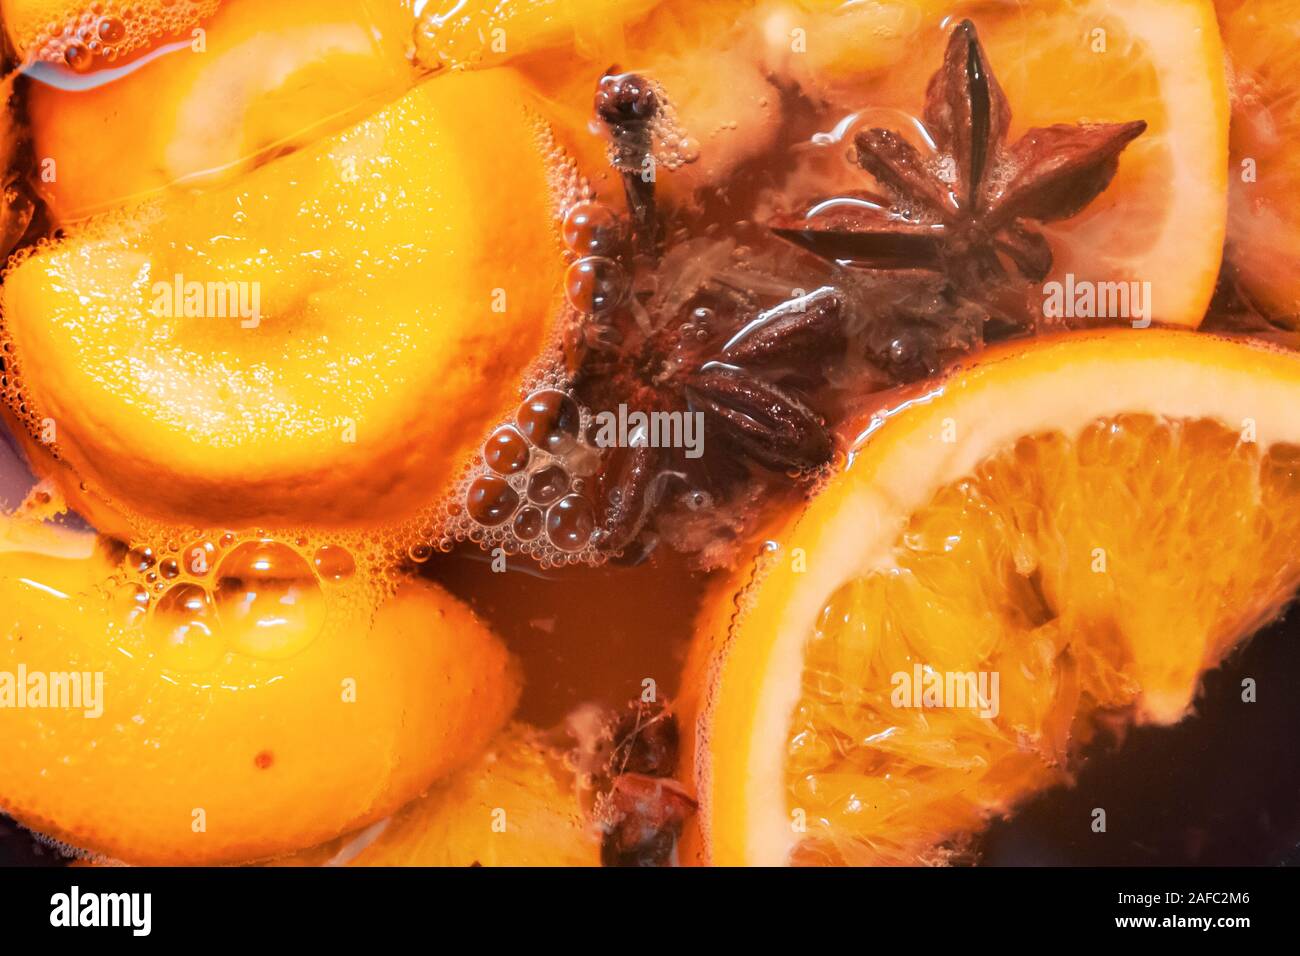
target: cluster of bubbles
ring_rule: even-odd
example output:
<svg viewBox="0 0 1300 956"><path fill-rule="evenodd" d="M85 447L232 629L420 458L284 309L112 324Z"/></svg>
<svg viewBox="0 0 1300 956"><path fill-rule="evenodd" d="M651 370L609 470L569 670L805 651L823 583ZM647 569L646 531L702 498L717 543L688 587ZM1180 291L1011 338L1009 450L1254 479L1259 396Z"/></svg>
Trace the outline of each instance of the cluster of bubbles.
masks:
<svg viewBox="0 0 1300 956"><path fill-rule="evenodd" d="M675 171L688 164L696 162L700 157L700 142L688 134L680 122L671 99L661 87L656 86L659 107L649 125L654 145L654 161L668 171Z"/></svg>
<svg viewBox="0 0 1300 956"><path fill-rule="evenodd" d="M61 64L79 73L87 72L149 47L165 36L173 36L215 13L221 0L138 0L132 3L112 1L91 3L79 14L61 23L48 23L39 35L29 38L23 45L32 52L31 60Z"/></svg>
<svg viewBox="0 0 1300 956"><path fill-rule="evenodd" d="M40 435L42 417L39 412L28 400L25 393L13 344L7 335L0 335L0 395L18 420L34 435Z"/></svg>
<svg viewBox="0 0 1300 956"><path fill-rule="evenodd" d="M109 584L129 626L141 625L152 650L165 667L183 672L210 669L229 651L258 659L283 659L298 653L318 638L330 621L356 616L335 613L338 606L358 605L358 589L350 586L359 571L352 550L344 544L297 537L292 544L259 530L248 537L227 531L215 535L194 530L183 536L167 536L159 548L139 542L124 554L121 573Z"/></svg>
<svg viewBox="0 0 1300 956"><path fill-rule="evenodd" d="M593 484L604 454L590 439L593 429L593 413L577 401L562 375L553 370L538 377L511 418L496 426L477 455L467 464L446 505L446 518L436 548L445 552L461 541L472 541L489 550L500 548L507 554L525 554L546 568L578 563L601 564L606 556L594 545L598 523ZM567 206L561 222L561 236L570 262L565 277L565 296L577 322L598 322L625 300L630 288L629 276L619 261L628 239L624 223L611 208L583 194L586 190L570 189L580 197ZM416 560L425 560L434 549L421 546L409 556Z"/></svg>
<svg viewBox="0 0 1300 956"><path fill-rule="evenodd" d="M501 548L506 554L525 554L546 568L582 562L599 564L604 556L593 546L598 516L591 496L593 479L601 464L602 452L585 439L591 428L591 414L557 383L537 387L522 401L511 420L501 423L489 436L482 449L465 468L446 507L447 519L438 548L447 551L458 541L470 540L487 549Z"/></svg>
<svg viewBox="0 0 1300 956"><path fill-rule="evenodd" d="M551 127L541 116L531 115L535 144L544 166L554 209L565 210L580 202L593 199L594 192L587 178L583 176L574 160L557 140Z"/></svg>

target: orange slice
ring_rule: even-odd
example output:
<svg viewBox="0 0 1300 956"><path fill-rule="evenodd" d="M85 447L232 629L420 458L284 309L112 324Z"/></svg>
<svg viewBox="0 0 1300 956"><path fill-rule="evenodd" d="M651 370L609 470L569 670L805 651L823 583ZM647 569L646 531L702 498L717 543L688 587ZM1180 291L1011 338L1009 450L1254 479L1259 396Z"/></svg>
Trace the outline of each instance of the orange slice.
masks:
<svg viewBox="0 0 1300 956"><path fill-rule="evenodd" d="M1300 67L1300 4L1292 0L1251 0L1247 2L1225 2L1220 5L1224 37L1232 67L1235 114L1232 129L1232 161L1230 167L1232 200L1228 239L1232 263L1251 296L1276 319L1292 327L1300 326L1300 208L1295 200L1300 193L1300 103L1295 78Z"/></svg>
<svg viewBox="0 0 1300 956"><path fill-rule="evenodd" d="M538 731L518 723L506 729L480 758L386 821L352 837L280 861L275 865L431 866L599 866L601 840L579 804L574 778L539 740Z"/></svg>
<svg viewBox="0 0 1300 956"><path fill-rule="evenodd" d="M414 19L400 0L320 0L309 5L253 0L230 0L205 21L201 38L166 39L157 52L126 67L109 63L81 77L63 70L33 70L25 104L41 169L36 181L60 221L74 220L140 198L171 184L210 186L272 153L282 154L351 124L407 90L416 75L406 56Z"/></svg>
<svg viewBox="0 0 1300 956"><path fill-rule="evenodd" d="M1211 0L1049 0L1030 4L975 0L921 3L921 28L895 10L881 18L887 29L901 31L910 53L881 74L879 52L857 64L851 56L825 54L836 69L818 87L847 109L892 108L919 117L928 78L941 58L942 45L954 18L969 17L975 22L992 66L1012 108L1012 142L1030 127L1059 123L1147 121L1148 130L1124 151L1116 177L1103 194L1078 216L1046 228L1055 256L1055 269L1048 282L1080 281L1149 283L1150 317L1158 322L1198 326L1212 297L1217 279L1226 227L1229 108L1222 44Z"/></svg>
<svg viewBox="0 0 1300 956"><path fill-rule="evenodd" d="M574 131L589 127L597 82L609 70L641 73L660 85L671 105L658 129L658 187L669 201L688 201L696 189L716 185L745 161L760 157L774 142L784 108L766 56L766 36L754 1L706 4L693 0L531 0L510 5L490 2L457 4L449 16L428 7L416 35L416 57L427 65L484 66L510 61L548 97L548 107ZM584 173L616 195L622 190L609 171L605 139L598 136L577 136L570 144Z"/></svg>
<svg viewBox="0 0 1300 956"><path fill-rule="evenodd" d="M80 491L82 481L100 498L154 520L184 526L345 526L402 521L440 498L456 467L476 449L503 400L541 350L557 310L563 263L527 88L509 69L450 75L426 82L360 124L203 193L175 196L87 223L9 268L0 295L11 358L5 381L10 411L25 425L35 457L57 451L62 465L53 468L80 511L96 511Z"/></svg>
<svg viewBox="0 0 1300 956"><path fill-rule="evenodd" d="M1190 712L1201 675L1280 610L1300 580L1300 355L1188 332L1115 330L1057 338L994 352L873 421L850 463L805 510L772 537L775 548L741 578L741 597L721 599L703 620L685 682L688 714L694 714L692 782L702 806L694 851L717 864L934 863L1027 795L1068 779L1070 760L1089 741L1100 718L1169 725Z"/></svg>
<svg viewBox="0 0 1300 956"><path fill-rule="evenodd" d="M222 634L228 619L198 596L192 615L169 622L145 616L138 588L113 583L114 564L101 552L72 558L66 534L4 519L0 530L0 808L31 828L78 848L135 864L229 863L274 856L312 846L381 819L477 756L507 719L520 693L518 672L503 644L462 604L430 582L407 583L375 610L372 595L349 592L347 583L329 585L319 601L333 616L315 640L287 656ZM289 618L299 610L287 599L278 610Z"/></svg>

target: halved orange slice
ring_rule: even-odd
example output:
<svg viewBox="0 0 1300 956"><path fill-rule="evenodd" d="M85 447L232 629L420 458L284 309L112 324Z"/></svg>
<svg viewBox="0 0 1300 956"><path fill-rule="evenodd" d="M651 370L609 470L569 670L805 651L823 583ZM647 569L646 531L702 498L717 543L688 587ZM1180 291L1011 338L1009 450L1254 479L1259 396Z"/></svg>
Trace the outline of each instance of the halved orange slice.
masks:
<svg viewBox="0 0 1300 956"><path fill-rule="evenodd" d="M1201 676L1277 612L1300 580L1300 355L1191 332L1124 330L1068 336L997 351L873 420L847 466L806 509L772 537L771 549L743 578L738 600L721 599L703 620L687 674L685 711L694 718L692 778L701 804L696 852L717 864L934 863L1029 794L1069 779L1071 763L1103 719L1170 725L1191 710Z"/></svg>
<svg viewBox="0 0 1300 956"><path fill-rule="evenodd" d="M540 731L522 724L513 724L500 734L478 760L437 785L389 819L356 835L274 862L279 866L347 865L352 866L597 866L601 862L599 833L582 808L573 776L541 741Z"/></svg>
<svg viewBox="0 0 1300 956"><path fill-rule="evenodd" d="M332 619L315 640L291 654L268 653L266 644L235 640L221 604L194 584L175 585L159 599L146 624L143 588L114 581L115 565L90 537L0 517L0 808L26 826L78 848L138 864L179 865L240 862L280 855L329 840L385 817L479 755L509 716L519 696L519 669L502 642L463 604L431 582L410 580L373 610L370 593L345 581L316 596L308 585L271 592L278 616L258 623L265 636L283 629L313 605L327 610Z"/></svg>
<svg viewBox="0 0 1300 956"><path fill-rule="evenodd" d="M1293 0L1225 0L1219 4L1225 44L1231 61L1235 112L1232 125L1231 202L1228 240L1232 263L1251 296L1275 318L1292 327L1300 326L1300 208L1295 199L1300 186L1300 102L1295 75L1300 68L1300 4Z"/></svg>
<svg viewBox="0 0 1300 956"><path fill-rule="evenodd" d="M158 48L128 65L102 59L84 76L57 69L33 69L24 102L42 172L35 183L61 224L141 199L172 184L183 189L208 188L272 157L284 154L344 128L406 92L416 75L406 57L414 18L400 0L324 0L310 4L229 0L204 22L201 35L148 37ZM106 11L92 21L93 33L107 32L117 20Z"/></svg>
<svg viewBox="0 0 1300 956"><path fill-rule="evenodd" d="M920 17L879 16L882 29L903 31L897 43L910 53L881 72L878 52L856 57L859 44L878 46L878 38L856 42L854 33L835 29L858 5L849 3L818 21L821 32L808 34L807 43L820 45L829 71L817 84L838 105L853 110L884 107L919 116L926 84L954 18L970 17L976 24L992 68L1012 109L1011 143L1029 128L1061 123L1146 121L1148 130L1125 150L1115 178L1100 197L1081 214L1045 229L1056 259L1051 281L1148 282L1151 316L1158 322L1195 327L1201 322L1215 289L1226 226L1229 112L1224 55L1212 0L1044 0L1030 4L980 0L926 0L914 5Z"/></svg>
<svg viewBox="0 0 1300 956"><path fill-rule="evenodd" d="M459 464L477 449L502 400L542 350L557 312L563 262L528 89L511 70L501 69L428 81L355 126L206 192L165 198L91 221L9 265L0 295L6 349L5 397L33 456L102 531L110 509L183 526L355 526L408 519L440 498Z"/></svg>

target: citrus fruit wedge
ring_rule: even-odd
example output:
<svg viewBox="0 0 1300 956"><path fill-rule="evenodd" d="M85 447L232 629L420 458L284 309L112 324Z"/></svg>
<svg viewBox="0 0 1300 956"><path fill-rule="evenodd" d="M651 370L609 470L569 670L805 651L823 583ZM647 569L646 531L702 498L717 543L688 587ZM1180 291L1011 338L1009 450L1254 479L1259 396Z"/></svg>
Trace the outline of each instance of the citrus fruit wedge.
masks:
<svg viewBox="0 0 1300 956"><path fill-rule="evenodd" d="M910 54L880 73L878 57L835 57L814 87L848 110L900 110L906 116L920 116L924 91L952 22L967 16L976 23L992 70L1005 93L1012 115L1008 142L1015 142L1028 128L1062 124L1145 121L1148 129L1123 152L1116 176L1101 196L1080 214L1045 228L1056 262L1047 282L1081 281L1149 283L1150 319L1188 327L1199 325L1215 291L1226 225L1229 110L1224 53L1211 0L1050 0L1028 4L959 0L955 3L920 2L921 24L897 14L882 21L901 31Z"/></svg>
<svg viewBox="0 0 1300 956"><path fill-rule="evenodd" d="M1146 119L1149 128L1121 161L1119 173L1098 205L1048 231L1057 259L1050 281L1063 281L1068 274L1095 282L1122 281L1151 284L1147 317L1169 324L1198 326L1208 307L1217 281L1226 226L1226 173L1229 114L1224 56L1210 0L1107 0L1073 6L1052 22L1054 35L1037 4L1026 15L1023 38L999 60L1014 64L1011 76L1003 78L1008 90L1035 90L1037 95L1013 99L1024 121L1039 126L1060 110L1098 122L1120 113ZM1087 43L1080 48L1078 26L1087 25Z"/></svg>
<svg viewBox="0 0 1300 956"><path fill-rule="evenodd" d="M347 526L400 521L438 500L455 468L475 450L503 398L541 351L557 307L563 264L527 88L510 70L447 75L425 83L363 122L211 190L155 202L87 222L8 269L0 296L11 359L6 368L9 408L31 438L33 457L57 451L62 484L79 510L95 512L78 490L83 481L98 498L158 521L196 526Z"/></svg>
<svg viewBox="0 0 1300 956"><path fill-rule="evenodd" d="M1276 319L1293 328L1300 327L1300 210L1295 199L1300 190L1300 98L1296 94L1295 76L1300 68L1300 4L1292 0L1252 0L1219 4L1224 38L1232 68L1235 112L1231 136L1232 160L1230 167L1232 201L1228 236L1231 261L1250 295Z"/></svg>
<svg viewBox="0 0 1300 956"><path fill-rule="evenodd" d="M684 683L694 751L687 782L697 787L701 810L692 851L717 864L941 862L993 816L1007 813L1026 795L1067 780L1071 764L1104 720L1169 725L1190 712L1201 676L1281 609L1300 580L1300 355L1191 332L1124 329L1071 335L997 350L874 419L842 472L772 539L770 548L703 617Z"/></svg>
<svg viewBox="0 0 1300 956"><path fill-rule="evenodd" d="M313 641L291 655L268 655L223 639L220 597L216 614L197 588L183 584L191 612L187 617L146 617L140 587L114 581L117 564L100 548L88 556L69 557L67 534L0 518L0 788L0 809L32 829L79 849L131 863L169 865L239 862L281 855L326 841L381 819L477 757L507 720L519 696L519 671L503 644L467 607L431 582L408 582L386 599L344 592L321 595L334 618ZM285 598L279 612L292 617L296 608Z"/></svg>
<svg viewBox="0 0 1300 956"><path fill-rule="evenodd" d="M67 69L31 69L25 109L42 169L35 181L60 221L74 220L147 195L171 184L210 186L272 153L282 154L349 125L407 91L416 74L406 57L414 18L401 0L327 0L309 5L231 0L204 22L202 37L158 40L159 50L128 65L105 62L86 74L70 74Z"/></svg>
<svg viewBox="0 0 1300 956"><path fill-rule="evenodd" d="M538 730L516 723L504 730L472 765L467 766L379 825L354 836L275 862L282 866L340 865L364 866L599 866L601 841L580 804L574 778L541 742Z"/></svg>

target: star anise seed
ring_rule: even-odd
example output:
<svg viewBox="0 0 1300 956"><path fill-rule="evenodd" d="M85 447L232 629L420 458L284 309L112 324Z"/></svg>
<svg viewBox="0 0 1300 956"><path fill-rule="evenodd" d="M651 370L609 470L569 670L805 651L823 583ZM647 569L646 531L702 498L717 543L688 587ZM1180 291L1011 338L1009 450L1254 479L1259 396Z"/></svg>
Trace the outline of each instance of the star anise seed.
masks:
<svg viewBox="0 0 1300 956"><path fill-rule="evenodd" d="M623 550L638 536L656 502L653 492L656 479L660 476L663 457L661 449L640 445L618 451L616 460L607 469L602 479L603 503L599 527L594 540L600 551L613 553Z"/></svg>
<svg viewBox="0 0 1300 956"><path fill-rule="evenodd" d="M929 159L899 134L881 127L862 130L853 138L859 165L890 195L888 200L863 199L821 204L826 210L807 217L780 217L771 223L778 234L830 260L866 268L935 268L946 274L962 294L988 307L991 320L1023 325L1023 311L996 288L1008 277L999 255L1004 256L1025 279L1039 282L1051 270L1051 247L1027 221L1051 222L1075 216L1110 184L1123 149L1146 129L1145 121L1108 124L1057 125L1030 129L1014 145L1004 145L1012 113L971 22L961 22L950 36L942 66L928 84L924 118L937 150Z"/></svg>
<svg viewBox="0 0 1300 956"><path fill-rule="evenodd" d="M609 763L611 777L631 773L655 777L667 777L673 775L677 766L679 745L679 731L676 718L662 703L647 704L638 700L624 714L613 729L614 748Z"/></svg>
<svg viewBox="0 0 1300 956"><path fill-rule="evenodd" d="M693 408L704 413L706 422L712 422L723 435L755 461L774 470L811 469L830 461L833 443L821 420L812 410L781 388L742 370L722 365L712 365L701 369L688 377L685 383L686 396Z"/></svg>
<svg viewBox="0 0 1300 956"><path fill-rule="evenodd" d="M843 295L837 289L827 286L803 296L789 300L761 314L727 342L722 351L723 359L728 363L743 366L769 366L790 363L806 364L811 357L842 352L846 342Z"/></svg>

